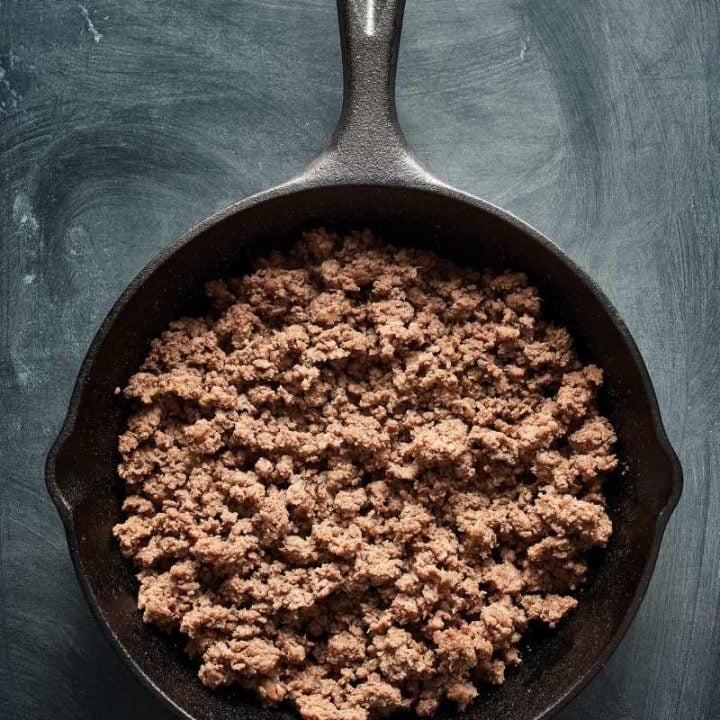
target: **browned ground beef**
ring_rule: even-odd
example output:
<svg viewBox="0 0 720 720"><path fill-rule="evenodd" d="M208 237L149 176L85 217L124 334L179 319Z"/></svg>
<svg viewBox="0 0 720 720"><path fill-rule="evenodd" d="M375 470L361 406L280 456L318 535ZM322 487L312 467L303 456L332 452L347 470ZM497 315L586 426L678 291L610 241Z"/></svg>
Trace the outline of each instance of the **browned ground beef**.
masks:
<svg viewBox="0 0 720 720"><path fill-rule="evenodd" d="M606 544L612 531L602 492L603 479L616 465L613 428L597 411L595 396L603 375L597 367L579 363L566 330L543 320L539 295L522 274L479 272L460 268L429 253L383 246L367 231L342 238L320 229L307 234L289 253L262 260L248 277L208 285L214 308L206 317L173 321L124 391L136 406L120 439L127 519L114 529L124 554L139 567L139 605L146 621L187 635L189 653L200 661L200 680L212 688L237 682L271 702L290 701L307 720L361 720L407 707L427 716L445 696L463 708L476 696L479 682L503 683L506 667L520 662L517 646L530 621L555 625L577 602L569 593L586 578L585 551Z"/></svg>

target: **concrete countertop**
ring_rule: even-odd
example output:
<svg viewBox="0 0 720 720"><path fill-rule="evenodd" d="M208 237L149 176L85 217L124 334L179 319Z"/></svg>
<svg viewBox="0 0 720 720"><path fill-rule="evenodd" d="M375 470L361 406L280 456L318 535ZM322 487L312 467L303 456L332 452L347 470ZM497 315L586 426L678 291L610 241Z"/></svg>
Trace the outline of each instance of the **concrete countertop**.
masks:
<svg viewBox="0 0 720 720"><path fill-rule="evenodd" d="M82 356L107 310L140 267L180 233L219 207L290 177L321 149L331 134L340 105L341 71L333 0L219 0L209 3L168 0L86 0L85 4L52 0L3 0L0 4L0 408L0 718L11 720L163 720L172 716L126 670L92 619L73 572L60 522L43 486L43 458L62 421ZM720 6L710 0L408 0L398 80L399 116L416 154L443 179L508 208L548 234L598 281L626 320L650 369L669 435L685 469L685 494L669 526L649 591L632 629L602 673L560 717L566 720L713 720L720 717L720 435L719 431L720 251Z"/></svg>

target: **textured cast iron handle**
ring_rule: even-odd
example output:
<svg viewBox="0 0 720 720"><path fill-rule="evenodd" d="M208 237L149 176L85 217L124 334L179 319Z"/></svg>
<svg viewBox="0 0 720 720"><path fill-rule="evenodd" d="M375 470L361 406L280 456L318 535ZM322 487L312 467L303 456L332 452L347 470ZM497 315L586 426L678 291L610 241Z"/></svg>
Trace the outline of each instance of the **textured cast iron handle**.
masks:
<svg viewBox="0 0 720 720"><path fill-rule="evenodd" d="M301 177L304 181L341 182L430 182L440 184L416 162L407 146L398 123L395 100L395 80L405 0L337 0L343 65L343 103L339 123L328 149L310 165Z"/></svg>

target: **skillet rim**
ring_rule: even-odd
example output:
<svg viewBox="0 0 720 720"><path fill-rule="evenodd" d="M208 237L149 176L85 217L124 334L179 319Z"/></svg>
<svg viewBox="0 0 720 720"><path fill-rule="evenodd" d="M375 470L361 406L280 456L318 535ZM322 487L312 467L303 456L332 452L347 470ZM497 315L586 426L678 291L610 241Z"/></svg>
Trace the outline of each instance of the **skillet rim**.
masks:
<svg viewBox="0 0 720 720"><path fill-rule="evenodd" d="M630 332L616 309L596 282L557 245L541 232L515 215L490 202L441 182L428 174L408 180L365 181L361 178L324 180L311 172L239 201L205 218L158 253L139 271L115 302L96 332L82 362L70 399L67 413L60 430L47 455L45 466L45 484L62 521L75 573L94 616L112 646L132 672L159 700L185 720L198 720L195 716L176 703L145 673L114 632L100 606L80 560L78 539L75 530L72 504L63 494L57 482L57 459L65 444L75 433L86 381L93 367L98 351L113 328L115 321L135 293L156 270L178 251L220 222L262 203L296 193L338 186L381 187L391 190L416 190L439 194L446 199L462 202L495 216L530 237L583 282L606 312L618 331L639 372L643 391L648 402L654 440L669 462L672 490L666 503L656 516L652 542L639 582L618 628L587 670L564 688L557 698L532 720L548 720L578 696L600 672L625 636L641 605L656 565L662 539L669 520L680 499L684 484L682 467L663 424L657 399L646 365Z"/></svg>

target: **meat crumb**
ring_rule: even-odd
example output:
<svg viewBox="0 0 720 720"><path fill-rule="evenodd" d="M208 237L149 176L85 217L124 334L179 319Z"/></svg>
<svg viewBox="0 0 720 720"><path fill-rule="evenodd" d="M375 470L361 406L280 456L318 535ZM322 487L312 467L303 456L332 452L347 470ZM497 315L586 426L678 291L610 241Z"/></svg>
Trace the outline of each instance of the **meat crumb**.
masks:
<svg viewBox="0 0 720 720"><path fill-rule="evenodd" d="M186 635L202 682L212 688L236 684L255 690L267 703L290 702L305 720L366 720L407 708L427 717L445 698L464 710L484 683L502 684L507 668L520 662L519 642L531 621L554 627L578 604L571 591L586 578L585 553L608 542L612 529L601 487L616 464L613 427L598 413L596 394L603 381L601 369L579 362L568 333L542 317L540 295L523 274L466 270L425 251L383 245L368 230L340 236L319 228L308 233L291 251L261 259L249 276L207 285L212 308L205 317L176 320L152 345L146 360L122 392L135 405L120 443L119 474L126 484L125 519L113 529L121 550L138 567L138 605L145 621Z"/></svg>

